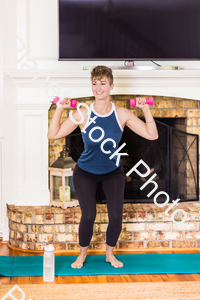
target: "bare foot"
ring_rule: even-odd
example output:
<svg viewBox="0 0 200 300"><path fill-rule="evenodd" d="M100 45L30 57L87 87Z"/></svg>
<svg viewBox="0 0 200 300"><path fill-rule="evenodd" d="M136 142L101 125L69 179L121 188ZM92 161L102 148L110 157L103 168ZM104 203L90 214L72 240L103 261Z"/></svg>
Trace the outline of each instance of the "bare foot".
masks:
<svg viewBox="0 0 200 300"><path fill-rule="evenodd" d="M86 254L85 256L83 255L79 255L74 263L71 264L71 267L74 268L82 268L83 266L83 264L85 261Z"/></svg>
<svg viewBox="0 0 200 300"><path fill-rule="evenodd" d="M106 262L110 262L112 266L117 267L115 268L122 267L123 267L123 263L116 259L114 255L108 255L110 256L106 256Z"/></svg>

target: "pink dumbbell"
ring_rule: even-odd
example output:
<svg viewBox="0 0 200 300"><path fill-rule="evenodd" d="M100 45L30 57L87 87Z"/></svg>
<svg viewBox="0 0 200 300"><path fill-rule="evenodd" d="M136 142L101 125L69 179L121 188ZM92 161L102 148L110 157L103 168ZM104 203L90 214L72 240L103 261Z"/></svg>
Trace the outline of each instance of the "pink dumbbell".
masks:
<svg viewBox="0 0 200 300"><path fill-rule="evenodd" d="M58 104L64 99L61 100L58 96L54 96L56 97L53 99L53 103L57 105L58 106L59 106L63 104ZM71 100L71 107L76 107L77 101L78 100Z"/></svg>
<svg viewBox="0 0 200 300"><path fill-rule="evenodd" d="M153 105L154 102L153 97L149 97L148 100L147 98L145 104ZM133 107L136 105L136 100L134 99L130 99L130 106Z"/></svg>

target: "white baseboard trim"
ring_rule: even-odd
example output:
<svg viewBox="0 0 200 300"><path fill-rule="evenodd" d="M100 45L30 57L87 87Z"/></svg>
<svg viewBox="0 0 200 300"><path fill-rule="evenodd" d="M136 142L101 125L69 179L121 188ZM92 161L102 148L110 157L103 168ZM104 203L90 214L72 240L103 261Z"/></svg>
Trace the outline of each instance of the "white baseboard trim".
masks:
<svg viewBox="0 0 200 300"><path fill-rule="evenodd" d="M0 237L4 238L3 239L3 241L9 241L9 228L5 228L5 229L0 231Z"/></svg>

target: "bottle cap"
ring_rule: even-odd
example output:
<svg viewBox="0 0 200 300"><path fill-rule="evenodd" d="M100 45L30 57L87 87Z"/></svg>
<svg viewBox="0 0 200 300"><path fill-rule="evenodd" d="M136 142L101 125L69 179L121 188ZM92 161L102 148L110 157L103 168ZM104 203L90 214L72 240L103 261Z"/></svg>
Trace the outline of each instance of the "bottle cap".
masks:
<svg viewBox="0 0 200 300"><path fill-rule="evenodd" d="M43 244L45 252L46 251L54 251L55 249L53 244L48 244L50 245Z"/></svg>

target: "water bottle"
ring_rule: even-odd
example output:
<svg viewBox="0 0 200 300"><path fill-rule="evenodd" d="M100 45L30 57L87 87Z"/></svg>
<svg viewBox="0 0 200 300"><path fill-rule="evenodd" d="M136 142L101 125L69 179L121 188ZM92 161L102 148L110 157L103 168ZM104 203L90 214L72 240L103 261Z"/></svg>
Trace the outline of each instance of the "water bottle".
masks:
<svg viewBox="0 0 200 300"><path fill-rule="evenodd" d="M50 282L54 281L54 277L55 263L55 258L54 251L55 249L53 245L51 244L48 245L44 244L43 243L44 248L43 263L43 281Z"/></svg>

